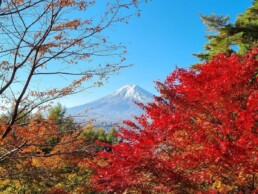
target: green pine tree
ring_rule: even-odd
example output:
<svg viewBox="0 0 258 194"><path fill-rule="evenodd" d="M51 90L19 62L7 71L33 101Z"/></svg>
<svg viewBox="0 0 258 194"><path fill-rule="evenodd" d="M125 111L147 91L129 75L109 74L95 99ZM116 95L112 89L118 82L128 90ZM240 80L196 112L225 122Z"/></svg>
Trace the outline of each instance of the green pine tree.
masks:
<svg viewBox="0 0 258 194"><path fill-rule="evenodd" d="M258 45L258 0L254 0L253 5L249 8L242 14L238 15L237 19L236 19L235 23L229 23L229 17L217 16L213 14L209 16L201 16L202 20L207 26L209 33L206 37L208 42L204 47L206 52L195 54L200 60L208 61L212 59L216 55L220 53L225 53L230 54L235 52L242 55L246 53L253 47L257 47Z"/></svg>
<svg viewBox="0 0 258 194"><path fill-rule="evenodd" d="M58 104L49 110L48 119L54 121L54 123L58 125L59 127L59 131L62 132L70 133L77 129L76 125L71 117L67 117L65 116L66 110L65 106L64 108L59 102Z"/></svg>
<svg viewBox="0 0 258 194"><path fill-rule="evenodd" d="M118 139L116 135L117 132L116 132L115 128L112 128L109 133L108 133L106 138L107 142L108 143L112 144L116 143Z"/></svg>

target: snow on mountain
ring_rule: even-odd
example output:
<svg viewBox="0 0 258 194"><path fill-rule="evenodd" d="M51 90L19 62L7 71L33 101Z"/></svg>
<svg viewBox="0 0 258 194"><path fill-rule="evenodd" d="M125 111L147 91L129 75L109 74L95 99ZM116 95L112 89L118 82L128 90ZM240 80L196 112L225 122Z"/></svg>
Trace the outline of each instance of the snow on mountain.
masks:
<svg viewBox="0 0 258 194"><path fill-rule="evenodd" d="M136 85L126 85L113 93L109 95L95 101L78 106L67 109L67 115L72 116L78 122L83 122L87 123L89 121L94 120L94 123L100 125L107 125L115 123L122 123L120 122L127 119L131 119L133 115L139 115L144 112L133 102L147 103L153 100L153 95L147 91Z"/></svg>

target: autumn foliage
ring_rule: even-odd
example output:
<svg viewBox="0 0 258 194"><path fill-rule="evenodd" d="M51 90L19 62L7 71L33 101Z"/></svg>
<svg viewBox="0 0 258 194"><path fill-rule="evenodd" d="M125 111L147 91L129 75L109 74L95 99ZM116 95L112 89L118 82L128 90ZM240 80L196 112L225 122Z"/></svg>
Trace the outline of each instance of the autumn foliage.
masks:
<svg viewBox="0 0 258 194"><path fill-rule="evenodd" d="M122 68L129 67L125 63L126 47L119 43L112 42L109 33L108 29L119 23L127 23L132 16L139 16L140 12L138 5L147 2L144 0L111 0L109 1L97 0L9 0L0 1L0 38L1 42L0 57L0 112L10 112L9 117L5 123L5 129L2 129L1 133L2 138L6 138L11 131L14 130L16 124L22 120L24 115L28 115L41 110L49 106L49 103L60 98L83 91L92 87L100 86L113 74Z"/></svg>
<svg viewBox="0 0 258 194"><path fill-rule="evenodd" d="M39 114L32 115L21 122L21 126L17 124L11 134L0 142L0 193L49 193L56 193L60 194L71 193L88 193L93 192L89 179L92 173L91 163L94 162L94 157L95 153L104 148L95 142L96 140L110 144L116 142L115 131L113 128L109 133L101 129L95 129L92 125L80 126L74 122L70 117L65 117L65 110L61 105L51 108L47 118ZM3 115L0 119L0 133L4 130L3 122L5 118ZM27 125L22 124L26 121Z"/></svg>
<svg viewBox="0 0 258 194"><path fill-rule="evenodd" d="M113 146L111 153L103 152L97 157L105 163L96 167L97 173L93 179L95 187L107 193L189 193L254 193L258 191L257 176L258 162L257 153L258 103L257 82L258 62L257 58L258 52L257 47L243 57L236 54L229 55L221 54L215 57L210 61L196 66L189 70L177 69L168 77L164 83L157 83L160 94L154 101L146 106L141 105L147 113L136 119L137 123L126 121L127 127L120 129L120 143Z"/></svg>

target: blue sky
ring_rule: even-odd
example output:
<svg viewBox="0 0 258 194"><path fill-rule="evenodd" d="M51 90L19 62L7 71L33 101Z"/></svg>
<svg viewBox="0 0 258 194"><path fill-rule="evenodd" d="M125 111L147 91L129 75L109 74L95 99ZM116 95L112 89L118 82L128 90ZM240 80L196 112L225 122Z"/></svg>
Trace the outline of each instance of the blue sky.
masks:
<svg viewBox="0 0 258 194"><path fill-rule="evenodd" d="M199 15L209 15L213 13L219 15L230 16L232 22L235 20L237 15L244 12L252 4L252 0L172 0L153 0L141 7L142 12L140 18L132 18L128 24L120 24L113 27L108 33L112 40L124 43L127 47L128 52L126 64L134 64L131 68L124 69L118 74L113 76L106 82L104 86L97 88L93 88L82 93L67 97L59 101L67 107L71 107L92 101L109 94L121 87L127 84L134 84L138 85L152 93L157 94L154 82L155 80L162 81L174 70L176 66L186 68L199 61L191 54L203 51L202 47L205 43L205 33L206 27L203 25Z"/></svg>

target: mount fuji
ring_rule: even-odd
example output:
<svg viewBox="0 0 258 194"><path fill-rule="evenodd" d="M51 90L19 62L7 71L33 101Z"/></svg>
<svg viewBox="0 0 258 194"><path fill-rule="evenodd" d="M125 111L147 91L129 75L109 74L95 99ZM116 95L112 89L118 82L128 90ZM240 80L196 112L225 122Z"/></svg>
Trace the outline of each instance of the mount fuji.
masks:
<svg viewBox="0 0 258 194"><path fill-rule="evenodd" d="M135 102L139 102L145 104L153 100L153 95L147 91L136 85L126 85L113 93L97 100L92 102L70 108L67 109L67 115L73 117L76 122L85 123L92 121L95 125L106 126L111 126L116 123L120 123L124 120L132 119L134 116L138 116L143 113L143 110L136 105Z"/></svg>

